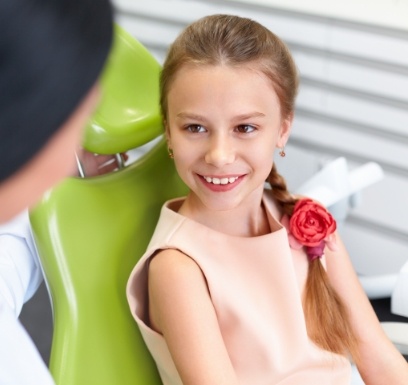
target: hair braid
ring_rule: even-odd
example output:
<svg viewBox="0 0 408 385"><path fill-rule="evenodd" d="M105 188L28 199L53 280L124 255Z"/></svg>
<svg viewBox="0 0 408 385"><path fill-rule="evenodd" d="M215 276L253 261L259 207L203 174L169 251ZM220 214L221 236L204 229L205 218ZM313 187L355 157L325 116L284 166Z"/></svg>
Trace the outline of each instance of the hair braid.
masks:
<svg viewBox="0 0 408 385"><path fill-rule="evenodd" d="M324 349L340 354L350 353L356 363L358 361L357 340L351 327L347 310L340 297L331 285L325 269L318 258L309 262L308 274L303 297L303 305L305 316L307 331L311 340ZM272 188L272 194L282 208L282 211L290 217L293 213L294 207L298 199L289 193L285 180L277 171L275 163L267 180L270 184Z"/></svg>
<svg viewBox="0 0 408 385"><path fill-rule="evenodd" d="M350 354L356 364L359 360L359 355L357 347L357 339L352 329L347 308L337 293L331 285L327 274L319 258L309 262L308 274L303 299L303 306L305 315L306 325L309 337L318 345L324 349L340 354Z"/></svg>
<svg viewBox="0 0 408 385"><path fill-rule="evenodd" d="M284 213L290 216L292 215L294 207L298 199L296 198L288 191L286 182L284 178L278 173L274 162L271 172L269 176L268 175L267 181L271 186L273 195L276 200L281 207Z"/></svg>

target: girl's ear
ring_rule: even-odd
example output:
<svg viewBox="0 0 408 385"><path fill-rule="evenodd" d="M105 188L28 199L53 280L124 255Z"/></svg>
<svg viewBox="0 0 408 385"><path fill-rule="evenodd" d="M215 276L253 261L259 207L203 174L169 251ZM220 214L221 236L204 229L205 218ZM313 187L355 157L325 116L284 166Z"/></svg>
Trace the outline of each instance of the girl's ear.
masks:
<svg viewBox="0 0 408 385"><path fill-rule="evenodd" d="M277 147L282 148L285 146L289 138L291 131L294 115L295 114L291 113L282 121L280 129L279 136L277 144Z"/></svg>
<svg viewBox="0 0 408 385"><path fill-rule="evenodd" d="M163 122L164 128L164 132L166 136L167 143L167 147L170 148L171 148L171 141L169 125L168 126L167 121L164 120Z"/></svg>
<svg viewBox="0 0 408 385"><path fill-rule="evenodd" d="M168 124L166 120L164 120L163 123L165 131L165 132L166 139L169 145L170 142L170 132Z"/></svg>

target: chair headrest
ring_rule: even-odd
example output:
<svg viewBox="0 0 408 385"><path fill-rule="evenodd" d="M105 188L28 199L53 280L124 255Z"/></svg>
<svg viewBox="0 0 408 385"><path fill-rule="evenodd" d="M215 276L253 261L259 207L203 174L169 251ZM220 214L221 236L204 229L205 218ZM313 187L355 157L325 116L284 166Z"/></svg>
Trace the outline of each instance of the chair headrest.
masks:
<svg viewBox="0 0 408 385"><path fill-rule="evenodd" d="M105 68L101 78L102 98L98 107L85 130L83 142L83 147L89 151L101 154L111 154L125 152L130 149L138 147L150 141L163 133L162 122L159 105L159 77L161 66L142 44L116 24L114 32L114 42Z"/></svg>

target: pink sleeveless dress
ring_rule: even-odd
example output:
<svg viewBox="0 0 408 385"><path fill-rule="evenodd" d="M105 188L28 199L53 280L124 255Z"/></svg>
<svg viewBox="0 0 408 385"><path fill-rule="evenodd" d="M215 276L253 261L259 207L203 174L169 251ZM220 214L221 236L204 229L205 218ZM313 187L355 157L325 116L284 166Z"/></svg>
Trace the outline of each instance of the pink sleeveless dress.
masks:
<svg viewBox="0 0 408 385"><path fill-rule="evenodd" d="M308 262L303 250L294 250L289 247L286 229L282 227L273 233L253 238L236 237L217 232L177 213L183 199L178 199L165 203L157 227L146 252L135 267L128 282L127 293L130 309L140 329L147 346L155 360L164 385L182 385L164 338L148 326L148 305L147 282L149 258L159 249L173 248L181 250L198 264L205 275L220 327L229 355L241 385L349 385L351 380L351 366L348 358L319 349L307 336L301 297L307 275ZM281 217L272 198L265 191L263 202L270 222L274 223Z"/></svg>

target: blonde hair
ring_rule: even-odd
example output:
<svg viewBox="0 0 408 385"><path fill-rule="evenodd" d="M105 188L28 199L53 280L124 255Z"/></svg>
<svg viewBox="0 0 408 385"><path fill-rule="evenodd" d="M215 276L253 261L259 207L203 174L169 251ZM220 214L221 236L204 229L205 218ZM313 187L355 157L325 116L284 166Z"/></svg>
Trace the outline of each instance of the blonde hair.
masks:
<svg viewBox="0 0 408 385"><path fill-rule="evenodd" d="M262 25L250 19L228 15L211 15L203 18L189 25L178 37L170 47L160 78L160 103L163 119L167 120L168 108L167 94L179 70L185 65L202 66L214 65L243 66L254 68L264 74L270 81L279 99L282 119L287 118L293 114L295 100L298 88L298 71L288 48L282 40ZM357 360L357 343L350 324L347 311L340 298L331 286L327 275L319 260L309 262L309 271L303 301L307 330L311 339L322 348L340 354L350 353ZM273 195L285 214L291 215L297 199L289 193L284 179L277 171L274 164L267 180L271 186Z"/></svg>
<svg viewBox="0 0 408 385"><path fill-rule="evenodd" d="M210 65L250 66L252 64L270 79L280 102L282 116L287 116L294 110L294 102L298 86L298 78L296 66L287 47L278 37L258 23L249 19L226 15L212 15L201 19L190 25L181 33L171 46L161 72L160 85L161 96L160 103L164 120L167 116L167 97L171 84L180 68L188 64L197 66Z"/></svg>

